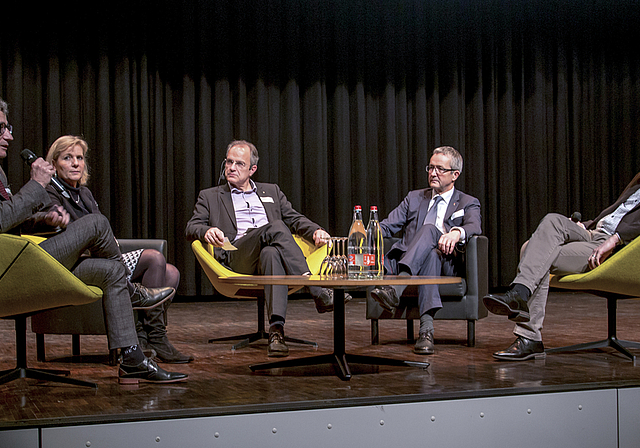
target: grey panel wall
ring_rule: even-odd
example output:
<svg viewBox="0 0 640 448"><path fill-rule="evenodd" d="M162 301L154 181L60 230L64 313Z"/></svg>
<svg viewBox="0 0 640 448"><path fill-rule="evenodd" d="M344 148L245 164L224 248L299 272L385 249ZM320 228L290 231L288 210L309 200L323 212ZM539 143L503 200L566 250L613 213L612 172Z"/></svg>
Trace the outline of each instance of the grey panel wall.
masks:
<svg viewBox="0 0 640 448"><path fill-rule="evenodd" d="M640 388L627 388L618 390L619 421L619 448L637 448L640 444Z"/></svg>
<svg viewBox="0 0 640 448"><path fill-rule="evenodd" d="M4 431L0 431L0 448L39 448L39 429L34 428L32 429L10 430Z"/></svg>
<svg viewBox="0 0 640 448"><path fill-rule="evenodd" d="M467 446L480 447L511 446L538 448L551 446L618 448L618 395L615 389L603 390L484 398L474 399L271 413L245 415L57 428L43 428L42 433L42 448L88 447L93 448L128 446L139 448L195 447L318 447L357 446L378 447L411 446L444 448ZM625 397L625 403L631 400Z"/></svg>

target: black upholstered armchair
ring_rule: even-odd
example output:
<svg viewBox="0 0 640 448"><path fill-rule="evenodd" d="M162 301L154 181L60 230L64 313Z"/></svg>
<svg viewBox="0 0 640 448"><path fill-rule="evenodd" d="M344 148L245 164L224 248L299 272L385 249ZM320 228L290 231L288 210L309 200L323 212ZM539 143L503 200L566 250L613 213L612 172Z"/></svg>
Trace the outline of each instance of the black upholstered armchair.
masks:
<svg viewBox="0 0 640 448"><path fill-rule="evenodd" d="M31 317L32 330L36 335L36 341L37 361L45 362L45 334L67 334L72 335L72 356L80 356L80 335L106 335L102 304L102 299L95 302L85 305L55 309L37 314ZM139 249L156 249L166 257L167 253L167 241L162 239L118 239L122 253ZM110 350L109 359L110 364L115 365L117 356L116 350Z"/></svg>
<svg viewBox="0 0 640 448"><path fill-rule="evenodd" d="M454 284L440 285L439 289L444 307L437 312L435 319L450 320L467 320L467 343L470 347L475 345L475 324L477 320L487 316L487 311L483 304L481 298L488 293L488 240L486 236L477 235L470 238L466 246L465 259L465 272L461 274L462 284ZM417 300L418 288L414 286L408 286L405 290L400 300L400 305L393 313L381 307L370 295L370 289L367 293L366 317L371 320L371 338L374 345L379 344L379 319L407 319L407 337L410 341L414 341L414 334L413 319L420 319ZM397 239L385 238L385 254Z"/></svg>

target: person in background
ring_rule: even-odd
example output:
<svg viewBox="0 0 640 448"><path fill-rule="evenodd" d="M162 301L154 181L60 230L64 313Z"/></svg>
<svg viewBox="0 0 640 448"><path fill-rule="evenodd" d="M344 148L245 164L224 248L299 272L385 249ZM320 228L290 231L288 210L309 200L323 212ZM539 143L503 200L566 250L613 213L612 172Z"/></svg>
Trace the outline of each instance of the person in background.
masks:
<svg viewBox="0 0 640 448"><path fill-rule="evenodd" d="M159 305L175 292L172 288L164 288L151 294L147 291L136 290L132 292L127 288L126 271L120 252L108 221L104 216L95 213L71 223L69 215L62 207L54 206L43 212L50 204L50 198L45 189L50 182L55 170L53 166L41 158L37 158L31 165L31 178L15 195L10 191L4 171L0 167L0 233L20 233L23 225L37 229L38 225L59 227L64 230L43 241L40 246L86 284L99 287L103 292L103 306L109 349L121 349L121 359L118 374L120 383L136 383L141 380L162 383L187 380L187 374L168 372L162 369L152 360L146 357L139 346L133 318L133 307L149 309ZM14 128L8 123L8 104L0 98L0 159L6 157ZM82 257L87 250L91 253L91 257Z"/></svg>
<svg viewBox="0 0 640 448"><path fill-rule="evenodd" d="M429 188L409 192L401 204L392 211L387 218L380 223L383 237L390 237L398 232L403 231L402 239L394 244L385 257L384 263L386 273L395 275L454 276L464 268L461 254L464 250L465 244L471 236L481 233L481 217L480 202L475 198L456 189L454 185L463 168L463 159L457 150L447 145L435 149L426 170L428 175ZM419 338L413 349L415 354L427 355L435 353L433 317L442 306L438 285L420 285L419 290L419 301L420 323ZM392 310L399 305L399 299L406 286L380 286L371 291L371 296L385 309Z"/></svg>
<svg viewBox="0 0 640 448"><path fill-rule="evenodd" d="M72 222L88 214L101 214L97 203L90 190L86 185L89 178L89 168L87 161L88 143L79 136L66 135L59 138L51 145L45 160L52 164L56 171L56 176L67 192L67 197L50 185L46 187L53 206L64 208L69 215ZM166 325L166 312L172 300L167 300L162 306L146 311L139 311L136 326L139 343L145 352L159 361L167 363L187 363L193 360L193 356L185 355L178 351L168 339ZM123 259L128 269L128 278L137 289L141 286L148 288L170 287L177 289L181 274L176 267L166 262L162 253L153 249L140 249L130 252L123 253Z"/></svg>

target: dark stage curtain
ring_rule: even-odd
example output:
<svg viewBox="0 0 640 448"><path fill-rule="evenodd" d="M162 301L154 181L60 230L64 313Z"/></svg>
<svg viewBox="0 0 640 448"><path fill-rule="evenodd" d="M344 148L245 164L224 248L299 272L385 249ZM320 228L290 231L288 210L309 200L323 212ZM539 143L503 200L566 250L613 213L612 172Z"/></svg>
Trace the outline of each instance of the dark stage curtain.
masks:
<svg viewBox="0 0 640 448"><path fill-rule="evenodd" d="M239 137L256 143L261 157L255 180L278 183L296 208L337 236L347 234L354 205L377 205L383 218L412 190L426 186L426 168L432 149L443 144L455 146L465 157L465 167L456 187L479 198L483 207L483 228L490 241L490 284L494 287L508 284L515 274L519 248L547 212L581 212L588 219L611 203L640 167L639 145L636 127L640 113L639 5L632 0L473 1L469 0L165 0L41 6L35 11L14 11L15 6L2 5L9 18L0 36L0 95L9 102L15 140L3 165L15 190L29 177L17 153L25 146L40 154L61 134L82 134L90 144L91 189L119 237L165 237L169 242L169 258L182 272L180 295L213 294L183 235L199 190L216 184L227 143Z"/></svg>

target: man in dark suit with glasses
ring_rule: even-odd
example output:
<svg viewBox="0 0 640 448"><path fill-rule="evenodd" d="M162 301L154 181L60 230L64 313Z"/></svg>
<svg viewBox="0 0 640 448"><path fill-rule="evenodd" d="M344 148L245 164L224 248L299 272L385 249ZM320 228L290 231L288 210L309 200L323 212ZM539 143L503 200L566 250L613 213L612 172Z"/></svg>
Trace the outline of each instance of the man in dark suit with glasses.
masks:
<svg viewBox="0 0 640 448"><path fill-rule="evenodd" d="M399 232L403 233L401 240L395 243L385 257L384 264L386 273L396 275L455 276L463 266L463 261L460 255L466 242L472 236L481 233L481 217L480 202L475 198L456 189L454 185L461 173L464 161L457 150L446 145L435 149L426 170L428 174L429 188L409 192L401 204L397 207L380 223L384 237L390 237ZM438 285L420 285L419 290L420 328L419 338L414 347L414 353L426 355L434 353L434 336L433 317L442 306ZM399 299L406 286L379 286L372 291L371 295L382 307L391 311L399 305Z"/></svg>

